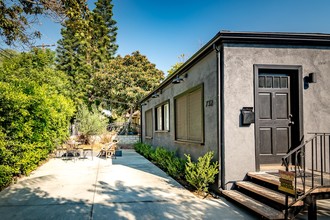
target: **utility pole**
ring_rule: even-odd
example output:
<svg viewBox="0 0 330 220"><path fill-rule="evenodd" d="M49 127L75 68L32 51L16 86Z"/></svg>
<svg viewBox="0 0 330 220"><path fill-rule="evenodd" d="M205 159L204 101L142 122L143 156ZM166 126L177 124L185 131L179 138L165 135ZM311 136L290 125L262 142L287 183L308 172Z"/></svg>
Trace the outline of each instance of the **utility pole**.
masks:
<svg viewBox="0 0 330 220"><path fill-rule="evenodd" d="M31 48L42 48L42 49L45 53L45 50L46 48L55 46L55 44L46 44L42 43L44 44L34 46Z"/></svg>

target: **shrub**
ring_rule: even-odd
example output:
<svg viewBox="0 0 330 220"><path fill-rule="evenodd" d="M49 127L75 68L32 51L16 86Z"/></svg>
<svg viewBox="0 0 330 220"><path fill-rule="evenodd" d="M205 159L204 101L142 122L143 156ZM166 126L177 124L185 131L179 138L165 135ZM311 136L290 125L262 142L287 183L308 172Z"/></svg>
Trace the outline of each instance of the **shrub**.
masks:
<svg viewBox="0 0 330 220"><path fill-rule="evenodd" d="M4 165L0 165L0 190L9 185L12 181L13 175L12 168L10 166Z"/></svg>
<svg viewBox="0 0 330 220"><path fill-rule="evenodd" d="M182 159L176 156L176 152L174 151L169 151L167 150L163 147L157 147L154 152L152 156L152 158L159 166L162 169L170 175L175 178L183 178L184 169L185 165L185 160Z"/></svg>
<svg viewBox="0 0 330 220"><path fill-rule="evenodd" d="M191 159L190 155L185 155L187 159L187 162L185 166L185 177L188 182L194 187L196 188L198 193L204 192L207 193L208 191L209 184L214 183L215 179L215 176L218 172L218 162L215 162L211 163L212 158L214 153L212 152L208 152L203 156L198 158L198 162L196 163L191 161Z"/></svg>
<svg viewBox="0 0 330 220"><path fill-rule="evenodd" d="M154 151L152 147L150 145L142 143L136 143L134 146L135 150L146 158L148 159L152 159L153 158L152 154L153 156Z"/></svg>
<svg viewBox="0 0 330 220"><path fill-rule="evenodd" d="M47 157L50 152L59 144L66 140L69 134L68 129L69 121L73 115L75 110L72 100L68 98L69 90L69 85L68 76L62 72L54 69L54 63L55 53L50 51L35 50L28 53L20 53L10 59L4 59L0 64L0 153L0 188L7 186L11 178L23 174L28 174L37 167L40 162Z"/></svg>
<svg viewBox="0 0 330 220"><path fill-rule="evenodd" d="M160 168L166 172L171 176L177 179L181 179L185 178L187 182L197 189L198 193L204 192L207 193L208 191L209 184L214 183L215 179L215 176L218 172L218 162L211 163L213 156L213 152L208 152L203 156L198 158L198 162L196 163L191 161L190 155L185 155L187 160L177 157L175 151L169 151L162 147L158 147L154 150L150 145L142 143L136 143L134 146L135 150L146 158L155 162Z"/></svg>
<svg viewBox="0 0 330 220"><path fill-rule="evenodd" d="M186 160L183 159L175 156L173 156L173 158L172 156L168 162L167 169L167 171L168 173L175 178L181 179L184 178L184 173Z"/></svg>
<svg viewBox="0 0 330 220"><path fill-rule="evenodd" d="M170 152L168 152L165 148L161 147L157 147L154 152L151 156L153 160L157 163L160 168L164 170L165 169L167 168L168 161L170 157L171 157Z"/></svg>

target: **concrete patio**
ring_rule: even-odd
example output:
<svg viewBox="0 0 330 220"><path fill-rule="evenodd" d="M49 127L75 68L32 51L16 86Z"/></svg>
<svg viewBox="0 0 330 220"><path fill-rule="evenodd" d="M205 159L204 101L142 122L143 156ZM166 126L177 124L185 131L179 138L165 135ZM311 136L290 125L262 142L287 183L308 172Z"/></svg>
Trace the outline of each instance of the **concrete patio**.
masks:
<svg viewBox="0 0 330 220"><path fill-rule="evenodd" d="M0 193L0 215L2 220L13 219L220 219L253 219L249 214L222 200L201 200L185 189L162 171L147 160L132 150L123 150L123 156L116 159L101 159L96 157L80 160L64 160L60 158L52 159L30 175L19 180L17 184L12 185Z"/></svg>
<svg viewBox="0 0 330 220"><path fill-rule="evenodd" d="M140 219L256 219L257 217L224 199L199 199L158 168L133 150L123 150L123 156L116 159L102 159L97 157L80 160L64 160L60 158L52 159L43 165L29 176L21 179L15 184L0 192L0 219L4 220L21 219L127 219L131 220Z"/></svg>

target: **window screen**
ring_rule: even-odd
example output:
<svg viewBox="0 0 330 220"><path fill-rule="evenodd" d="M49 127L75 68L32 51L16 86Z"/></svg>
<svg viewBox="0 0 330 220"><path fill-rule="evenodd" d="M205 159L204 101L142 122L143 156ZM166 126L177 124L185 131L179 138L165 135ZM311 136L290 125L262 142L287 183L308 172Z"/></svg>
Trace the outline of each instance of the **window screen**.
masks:
<svg viewBox="0 0 330 220"><path fill-rule="evenodd" d="M152 130L153 132L152 126L153 122L152 124L152 111L151 109L145 112L145 136L148 137L152 137Z"/></svg>
<svg viewBox="0 0 330 220"><path fill-rule="evenodd" d="M164 130L169 130L169 105L168 103L164 105L163 107L164 113L163 111L164 115L163 113L164 122L163 125L164 123Z"/></svg>
<svg viewBox="0 0 330 220"><path fill-rule="evenodd" d="M163 121L162 112L162 106L158 106L160 107L157 107L156 111L158 112L156 112L157 118L157 130L164 130L162 129L163 127L162 119Z"/></svg>
<svg viewBox="0 0 330 220"><path fill-rule="evenodd" d="M204 127L203 126L202 93L202 88L198 88L198 89L179 97L175 101L176 105L175 106L175 110L176 140L182 140L198 142L203 142L203 131Z"/></svg>

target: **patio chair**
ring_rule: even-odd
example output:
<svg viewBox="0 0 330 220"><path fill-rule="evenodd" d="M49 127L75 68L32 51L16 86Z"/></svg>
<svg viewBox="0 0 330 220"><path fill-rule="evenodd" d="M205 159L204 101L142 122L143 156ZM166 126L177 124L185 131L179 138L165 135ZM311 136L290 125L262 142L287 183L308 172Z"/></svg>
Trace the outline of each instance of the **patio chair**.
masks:
<svg viewBox="0 0 330 220"><path fill-rule="evenodd" d="M89 151L93 161L93 146L88 146L90 147L84 147L82 148L82 152L83 156L82 159L87 159L87 155Z"/></svg>
<svg viewBox="0 0 330 220"><path fill-rule="evenodd" d="M70 159L74 159L74 160L81 155L80 154L78 151L79 149L77 147L77 142L70 140L71 141L67 141L64 145L64 149L67 151L62 155L62 159L63 158L67 160Z"/></svg>
<svg viewBox="0 0 330 220"><path fill-rule="evenodd" d="M106 147L103 147L97 156L100 157L105 157L106 160L108 157L113 158L117 159L116 158L115 152L116 150L116 145L118 142L117 140L113 140L113 142L106 145Z"/></svg>

